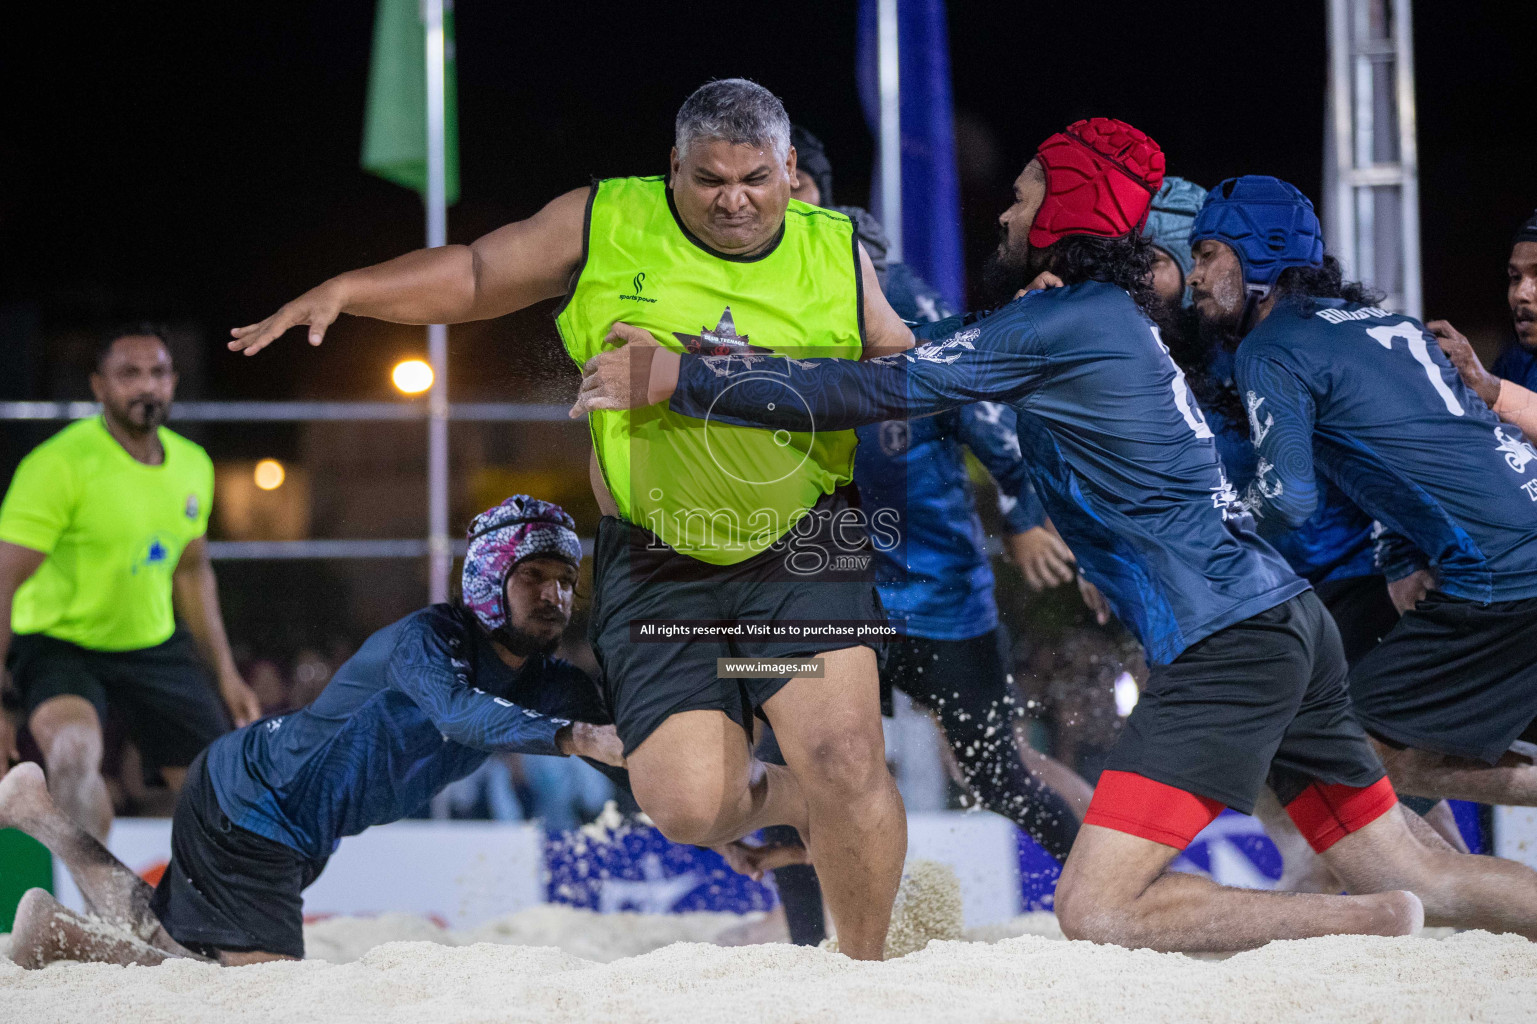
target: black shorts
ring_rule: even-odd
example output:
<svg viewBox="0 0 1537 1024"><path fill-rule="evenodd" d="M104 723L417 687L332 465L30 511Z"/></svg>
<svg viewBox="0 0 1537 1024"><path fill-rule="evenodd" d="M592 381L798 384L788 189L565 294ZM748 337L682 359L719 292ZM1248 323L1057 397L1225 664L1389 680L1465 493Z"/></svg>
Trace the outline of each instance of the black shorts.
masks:
<svg viewBox="0 0 1537 1024"><path fill-rule="evenodd" d="M1416 748L1495 763L1537 718L1537 599L1482 604L1432 591L1404 616L1379 646L1352 669L1348 683L1357 716L1370 733L1396 746Z"/></svg>
<svg viewBox="0 0 1537 1024"><path fill-rule="evenodd" d="M172 938L193 951L214 958L219 951L240 952L258 951L300 957L304 955L302 893L322 872L327 860L311 860L288 846L233 825L220 807L207 770L205 756L200 754L189 772L172 819L172 856L152 899L151 908Z"/></svg>
<svg viewBox="0 0 1537 1024"><path fill-rule="evenodd" d="M718 679L718 657L798 657L856 646L869 646L882 653L879 640L822 637L796 641L737 637L702 640L636 640L631 624L646 620L737 623L804 622L887 622L875 587L873 558L864 529L840 531L835 518L850 505L841 492L820 500L804 533L731 566L710 565L666 547L651 531L611 516L601 519L594 554L594 588L589 636L602 673L605 696L627 756L671 715L691 710L720 710L747 729L754 716L788 679Z"/></svg>
<svg viewBox="0 0 1537 1024"><path fill-rule="evenodd" d="M188 632L180 626L167 641L153 647L114 653L93 650L41 634L17 635L13 640L7 662L28 717L43 702L61 695L77 695L93 703L103 727L107 723L109 707L118 712L141 755L147 778L155 778L160 767L186 767L209 743L232 728L228 714Z"/></svg>
<svg viewBox="0 0 1537 1024"><path fill-rule="evenodd" d="M1170 664L1152 667L1147 684L1108 760L1107 769L1131 772L1250 814L1262 786L1268 783L1285 806L1314 781L1365 788L1385 775L1364 731L1352 716L1346 688L1346 667L1338 632L1322 603L1311 590L1198 641Z"/></svg>
<svg viewBox="0 0 1537 1024"><path fill-rule="evenodd" d="M1386 579L1378 574L1319 583L1314 589L1329 611L1339 631L1347 663L1352 667L1381 641L1398 624L1399 614L1388 592Z"/></svg>

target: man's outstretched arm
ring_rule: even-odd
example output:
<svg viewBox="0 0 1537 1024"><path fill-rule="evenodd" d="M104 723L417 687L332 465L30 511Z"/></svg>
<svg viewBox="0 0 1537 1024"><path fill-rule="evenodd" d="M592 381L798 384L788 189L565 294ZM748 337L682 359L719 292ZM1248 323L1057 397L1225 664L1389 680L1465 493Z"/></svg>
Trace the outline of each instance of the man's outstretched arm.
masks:
<svg viewBox="0 0 1537 1024"><path fill-rule="evenodd" d="M345 272L308 291L259 323L233 329L229 348L252 356L294 326L307 325L310 345L320 344L329 325L342 313L408 324L454 323L493 318L564 293L581 260L586 206L590 189L583 188L559 196L532 217L502 227L469 244L417 250L381 264Z"/></svg>
<svg viewBox="0 0 1537 1024"><path fill-rule="evenodd" d="M860 361L830 358L798 359L755 355L701 357L662 350L649 335L625 324L616 323L607 341L624 346L601 354L588 361L573 417L590 410L625 409L668 400L674 413L736 425L799 431L840 430L890 419L921 417L978 401L1015 402L1040 385L1047 368L1027 319L1014 310L966 326L955 318L922 330L936 340L901 353Z"/></svg>

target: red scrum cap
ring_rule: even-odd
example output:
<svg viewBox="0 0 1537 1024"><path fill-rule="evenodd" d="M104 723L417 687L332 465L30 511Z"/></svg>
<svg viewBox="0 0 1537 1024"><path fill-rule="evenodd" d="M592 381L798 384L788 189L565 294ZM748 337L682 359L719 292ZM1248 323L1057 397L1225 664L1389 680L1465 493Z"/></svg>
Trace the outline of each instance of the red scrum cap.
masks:
<svg viewBox="0 0 1537 1024"><path fill-rule="evenodd" d="M1041 249L1072 233L1115 238L1142 229L1152 200L1164 177L1165 159L1159 145L1147 135L1122 121L1108 118L1093 118L1079 121L1044 141L1036 155L1046 174L1046 195L1028 234L1030 246Z"/></svg>

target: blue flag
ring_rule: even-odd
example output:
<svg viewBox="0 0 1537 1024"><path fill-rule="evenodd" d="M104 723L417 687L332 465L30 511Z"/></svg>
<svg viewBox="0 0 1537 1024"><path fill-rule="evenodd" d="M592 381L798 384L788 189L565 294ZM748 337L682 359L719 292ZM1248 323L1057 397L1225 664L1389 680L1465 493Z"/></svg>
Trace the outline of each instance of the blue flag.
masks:
<svg viewBox="0 0 1537 1024"><path fill-rule="evenodd" d="M948 36L944 0L897 0L901 136L902 240L903 260L940 292L952 309L963 309L965 287L959 216L959 194L954 142ZM861 102L871 134L880 135L877 31L877 0L861 0L859 11L857 75ZM884 222L879 186L879 151L877 147L877 167L873 178L871 211Z"/></svg>

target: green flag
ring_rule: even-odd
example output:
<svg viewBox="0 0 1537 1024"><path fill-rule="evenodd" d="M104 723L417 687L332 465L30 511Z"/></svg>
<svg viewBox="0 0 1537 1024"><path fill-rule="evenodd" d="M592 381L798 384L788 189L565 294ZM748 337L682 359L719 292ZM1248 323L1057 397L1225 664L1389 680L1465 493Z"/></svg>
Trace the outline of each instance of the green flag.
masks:
<svg viewBox="0 0 1537 1024"><path fill-rule="evenodd" d="M425 195L427 183L426 39L419 0L377 0L361 164L364 170ZM459 197L459 173L453 20L450 4L445 3L445 200L452 205Z"/></svg>

